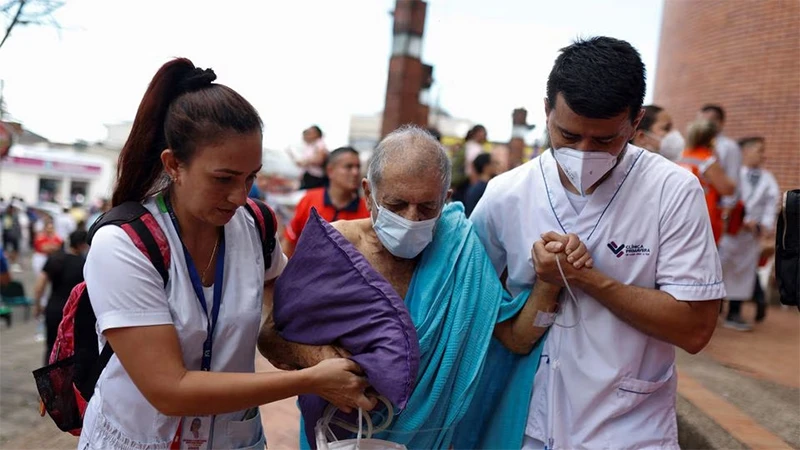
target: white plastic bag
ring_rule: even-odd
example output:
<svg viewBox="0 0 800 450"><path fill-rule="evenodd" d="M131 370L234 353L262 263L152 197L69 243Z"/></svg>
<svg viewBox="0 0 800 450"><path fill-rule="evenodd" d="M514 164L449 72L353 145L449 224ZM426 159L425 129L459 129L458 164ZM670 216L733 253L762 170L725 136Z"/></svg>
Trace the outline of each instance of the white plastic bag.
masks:
<svg viewBox="0 0 800 450"><path fill-rule="evenodd" d="M383 397L378 398L388 406L385 423L375 429L370 416L359 409L359 422L357 427L334 418L337 409L334 405L329 405L315 427L315 437L318 450L408 450L404 445L378 439L373 439L372 435L387 429L393 418L393 409L391 403ZM356 439L337 440L330 427L332 423L343 429L357 433ZM363 429L366 422L366 430Z"/></svg>

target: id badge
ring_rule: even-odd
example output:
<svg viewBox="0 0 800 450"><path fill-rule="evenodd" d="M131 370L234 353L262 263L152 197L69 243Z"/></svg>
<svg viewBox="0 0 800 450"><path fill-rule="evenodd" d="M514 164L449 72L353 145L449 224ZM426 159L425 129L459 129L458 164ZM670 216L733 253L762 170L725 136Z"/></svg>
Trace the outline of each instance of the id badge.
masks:
<svg viewBox="0 0 800 450"><path fill-rule="evenodd" d="M182 418L180 448L182 450L211 450L210 442L211 438L214 421L214 416L190 416Z"/></svg>

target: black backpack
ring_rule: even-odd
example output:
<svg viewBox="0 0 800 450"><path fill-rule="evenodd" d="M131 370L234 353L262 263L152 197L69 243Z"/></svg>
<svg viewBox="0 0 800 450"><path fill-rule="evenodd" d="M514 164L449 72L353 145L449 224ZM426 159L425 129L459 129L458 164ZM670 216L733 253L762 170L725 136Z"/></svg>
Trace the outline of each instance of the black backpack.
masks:
<svg viewBox="0 0 800 450"><path fill-rule="evenodd" d="M50 364L33 372L40 398L40 411L43 416L45 410L61 430L79 436L82 428L83 415L100 376L114 352L108 342L101 351L97 350L96 319L84 281L74 287L65 305L56 340L49 360ZM161 276L165 287L168 281L170 254L166 236L149 210L137 202L127 202L113 208L99 218L89 231L89 243L99 228L108 225L119 226L128 234L139 249L147 256ZM269 270L272 260L271 255L275 248L276 217L269 207L257 200L248 199L245 208L254 219L261 238L265 269Z"/></svg>
<svg viewBox="0 0 800 450"><path fill-rule="evenodd" d="M776 278L782 304L797 306L800 310L800 189L787 191L783 196L781 208L777 223L775 264Z"/></svg>

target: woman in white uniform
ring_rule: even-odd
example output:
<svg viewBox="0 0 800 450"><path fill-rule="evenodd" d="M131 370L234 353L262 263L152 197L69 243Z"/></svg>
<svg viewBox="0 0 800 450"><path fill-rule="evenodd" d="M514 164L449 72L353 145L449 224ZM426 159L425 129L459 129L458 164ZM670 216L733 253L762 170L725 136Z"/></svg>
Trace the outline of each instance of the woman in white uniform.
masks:
<svg viewBox="0 0 800 450"><path fill-rule="evenodd" d="M356 374L356 364L344 359L328 360L306 370L281 373L254 373L255 346L260 322L264 284L278 276L287 262L279 246L272 252L270 264L266 264L254 219L242 208L254 179L261 167L262 142L261 121L253 106L227 86L211 83L216 78L212 71L198 69L187 59L176 59L164 65L153 78L141 103L129 137L121 153L113 205L139 200L152 213L167 239L170 250L169 280L166 286L156 269L119 226L105 226L96 233L84 270L87 287L97 320L100 347L108 341L115 352L99 379L84 417L79 449L265 448L265 441L257 406L303 393L315 393L346 409L358 406L369 408L373 403L362 394L367 382Z"/></svg>

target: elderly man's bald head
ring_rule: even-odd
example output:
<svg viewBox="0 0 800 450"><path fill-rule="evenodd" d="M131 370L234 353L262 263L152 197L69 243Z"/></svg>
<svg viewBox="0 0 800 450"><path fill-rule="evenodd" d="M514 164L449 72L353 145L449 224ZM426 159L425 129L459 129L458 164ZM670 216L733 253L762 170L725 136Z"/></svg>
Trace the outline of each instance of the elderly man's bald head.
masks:
<svg viewBox="0 0 800 450"><path fill-rule="evenodd" d="M380 189L387 168L394 173L409 175L419 179L435 179L440 185L443 198L450 187L451 177L451 163L443 146L427 131L416 126L406 125L394 131L385 137L378 145L370 161L368 172L368 179L373 189Z"/></svg>

